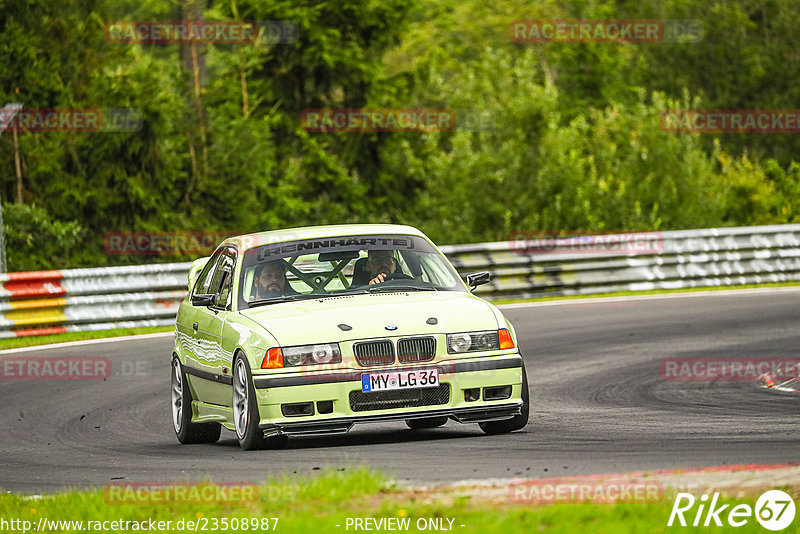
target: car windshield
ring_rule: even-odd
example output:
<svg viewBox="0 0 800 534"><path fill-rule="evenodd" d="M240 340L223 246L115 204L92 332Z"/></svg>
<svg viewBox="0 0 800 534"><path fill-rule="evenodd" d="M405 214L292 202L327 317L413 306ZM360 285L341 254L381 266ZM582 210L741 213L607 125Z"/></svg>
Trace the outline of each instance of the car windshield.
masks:
<svg viewBox="0 0 800 534"><path fill-rule="evenodd" d="M320 297L372 292L411 291L466 291L458 275L440 253L426 240L417 236L382 234L299 240L263 245L245 251L239 287L239 308L243 309L258 305Z"/></svg>

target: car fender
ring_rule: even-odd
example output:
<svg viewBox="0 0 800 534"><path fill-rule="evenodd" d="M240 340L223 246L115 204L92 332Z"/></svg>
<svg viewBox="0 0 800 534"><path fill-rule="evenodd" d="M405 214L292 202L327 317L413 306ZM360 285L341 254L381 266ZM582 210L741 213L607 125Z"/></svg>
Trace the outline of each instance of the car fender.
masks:
<svg viewBox="0 0 800 534"><path fill-rule="evenodd" d="M176 324L174 331L174 340L173 357L177 356L181 364L185 364L186 359L183 351L182 342L180 337L178 334L178 328Z"/></svg>
<svg viewBox="0 0 800 534"><path fill-rule="evenodd" d="M178 318L182 313L186 314L186 310L191 309L191 305L188 300L184 299L179 305L178 311L176 314L176 320L173 332L174 345L173 346L173 355L178 357L181 364L185 365L187 360L184 349L183 337L180 334L180 330L178 322Z"/></svg>
<svg viewBox="0 0 800 534"><path fill-rule="evenodd" d="M487 301L485 301L490 308L494 313L498 321L498 328L504 328L508 329L510 333L515 346L518 347L517 336L513 324L507 319L499 308L493 304Z"/></svg>
<svg viewBox="0 0 800 534"><path fill-rule="evenodd" d="M265 328L257 322L239 313L231 313L223 328L223 351L235 355L237 351L243 352L247 359L251 369L259 369L267 350L274 347L279 346L274 336Z"/></svg>

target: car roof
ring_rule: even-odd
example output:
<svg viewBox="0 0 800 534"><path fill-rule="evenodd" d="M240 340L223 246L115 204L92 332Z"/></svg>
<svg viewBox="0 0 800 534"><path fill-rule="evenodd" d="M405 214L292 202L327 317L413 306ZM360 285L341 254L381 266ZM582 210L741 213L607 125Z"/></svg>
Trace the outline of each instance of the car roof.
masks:
<svg viewBox="0 0 800 534"><path fill-rule="evenodd" d="M313 226L281 229L241 235L228 238L222 243L236 245L240 250L244 250L262 245L296 240L358 235L385 234L394 234L413 235L427 238L421 231L411 226L390 224L343 224L336 225Z"/></svg>

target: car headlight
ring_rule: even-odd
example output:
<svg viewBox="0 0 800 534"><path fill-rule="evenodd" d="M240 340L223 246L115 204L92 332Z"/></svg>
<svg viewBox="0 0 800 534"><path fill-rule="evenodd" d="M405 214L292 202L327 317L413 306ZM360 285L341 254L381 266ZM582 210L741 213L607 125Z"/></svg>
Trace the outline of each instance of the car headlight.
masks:
<svg viewBox="0 0 800 534"><path fill-rule="evenodd" d="M496 330L449 334L447 336L447 352L452 354L457 353L496 350L514 348L514 343L508 330L504 329Z"/></svg>
<svg viewBox="0 0 800 534"><path fill-rule="evenodd" d="M341 352L338 343L332 343L328 344L321 344L286 347L282 348L284 366L292 366L339 363L342 361Z"/></svg>

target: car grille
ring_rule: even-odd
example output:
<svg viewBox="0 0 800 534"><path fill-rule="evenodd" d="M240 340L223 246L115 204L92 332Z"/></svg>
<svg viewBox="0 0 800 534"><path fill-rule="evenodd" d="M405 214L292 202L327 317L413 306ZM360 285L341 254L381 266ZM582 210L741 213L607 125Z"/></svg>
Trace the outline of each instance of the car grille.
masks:
<svg viewBox="0 0 800 534"><path fill-rule="evenodd" d="M373 341L356 343L353 348L356 359L359 364L363 366L369 366L389 364L394 363L394 352L393 343L388 339L383 341Z"/></svg>
<svg viewBox="0 0 800 534"><path fill-rule="evenodd" d="M432 360L435 355L436 343L434 337L419 337L415 338L406 338L398 340L397 350L398 360L403 363L410 363L428 361Z"/></svg>
<svg viewBox="0 0 800 534"><path fill-rule="evenodd" d="M449 384L444 383L434 388L419 388L365 393L359 390L351 391L349 395L351 410L355 412L429 406L448 404L450 399Z"/></svg>

